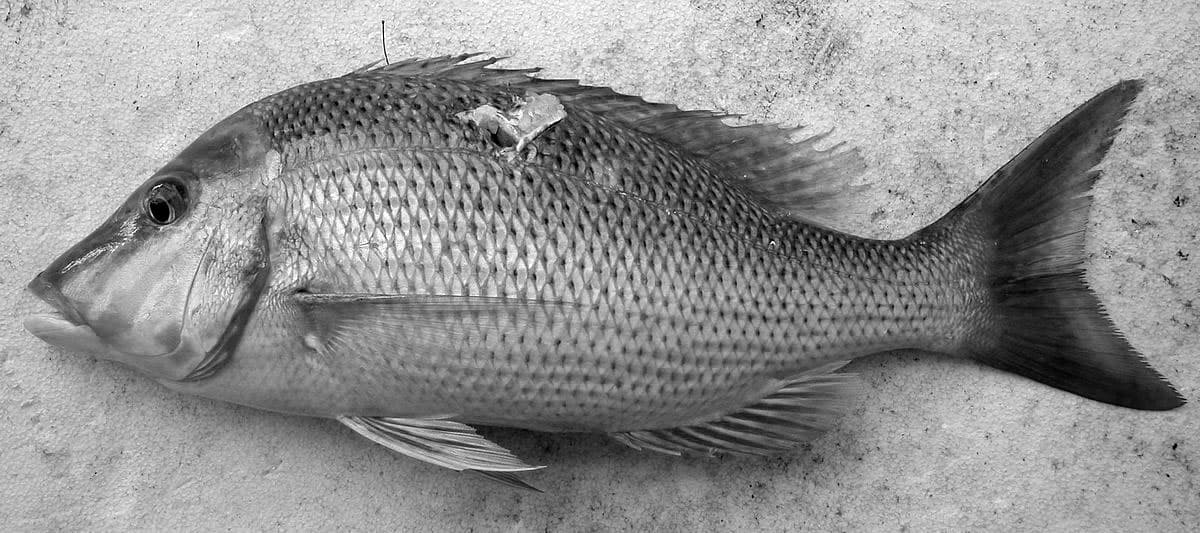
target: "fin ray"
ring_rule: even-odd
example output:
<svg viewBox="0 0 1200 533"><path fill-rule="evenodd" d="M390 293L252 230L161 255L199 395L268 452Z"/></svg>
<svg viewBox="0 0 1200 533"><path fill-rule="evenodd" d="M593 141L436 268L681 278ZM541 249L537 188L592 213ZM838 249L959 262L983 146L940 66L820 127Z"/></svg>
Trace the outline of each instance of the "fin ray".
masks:
<svg viewBox="0 0 1200 533"><path fill-rule="evenodd" d="M529 465L517 458L508 450L482 437L471 426L444 419L411 419L383 417L338 416L337 420L364 437L391 450L425 462L458 471L469 470L483 472L519 472L536 470L544 467Z"/></svg>
<svg viewBox="0 0 1200 533"><path fill-rule="evenodd" d="M679 427L612 433L614 439L630 447L674 455L689 453L704 455L727 453L739 455L770 455L787 451L822 434L849 408L849 398L858 390L858 380L853 374L835 373L846 362L840 362L813 369L785 380L771 393L747 406L706 421Z"/></svg>
<svg viewBox="0 0 1200 533"><path fill-rule="evenodd" d="M973 239L992 256L985 275L992 294L992 316L965 340L961 349L976 360L1094 400L1137 409L1162 410L1181 406L1185 399L1119 334L1095 293L1088 286L1084 273L1085 235L1092 188L1100 173L1093 168L1103 160L1124 118L1142 87L1140 79L1118 83L1072 111L996 172L977 191L939 221L914 235L924 239Z"/></svg>
<svg viewBox="0 0 1200 533"><path fill-rule="evenodd" d="M465 470L463 471L475 474L490 480L513 488L530 491L538 493L545 493L542 489L530 484L516 474L508 472L471 470Z"/></svg>
<svg viewBox="0 0 1200 533"><path fill-rule="evenodd" d="M308 319L310 329L323 347L332 344L344 347L348 343L361 346L372 340L377 345L391 346L402 341L406 345L432 350L449 344L450 339L462 338L464 331L489 331L500 333L548 327L563 316L564 312L575 304L562 302L499 297L444 295L406 295L299 292L293 298Z"/></svg>

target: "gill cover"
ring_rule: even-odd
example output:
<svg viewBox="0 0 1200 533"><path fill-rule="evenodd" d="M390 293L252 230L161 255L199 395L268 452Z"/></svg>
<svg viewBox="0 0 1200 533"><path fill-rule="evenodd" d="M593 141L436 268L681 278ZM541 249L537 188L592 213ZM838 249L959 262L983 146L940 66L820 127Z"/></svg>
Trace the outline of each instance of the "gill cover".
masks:
<svg viewBox="0 0 1200 533"><path fill-rule="evenodd" d="M232 354L268 276L265 222L265 186L279 173L279 155L269 149L260 122L244 110L215 125L138 188L112 216L85 239L66 251L30 283L29 289L54 307L58 313L27 318L25 327L48 343L72 350L87 351L128 365L161 380L196 380L212 375Z"/></svg>

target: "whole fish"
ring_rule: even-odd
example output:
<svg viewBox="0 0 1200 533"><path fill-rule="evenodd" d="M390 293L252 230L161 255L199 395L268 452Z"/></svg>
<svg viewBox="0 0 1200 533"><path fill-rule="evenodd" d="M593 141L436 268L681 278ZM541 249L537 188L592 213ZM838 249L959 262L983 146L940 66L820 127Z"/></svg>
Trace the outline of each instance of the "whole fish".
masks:
<svg viewBox="0 0 1200 533"><path fill-rule="evenodd" d="M853 149L816 150L819 135L796 139L796 130L767 125L727 126L725 114L678 109L567 80L536 79L535 69L508 70L462 55L365 67L342 77L300 85L246 106L207 131L141 185L106 222L48 266L28 286L55 311L26 319L27 329L48 343L125 363L180 391L273 411L332 418L390 449L439 465L527 487L515 473L535 468L475 432L471 425L511 426L541 431L605 433L634 448L677 454L775 454L816 437L849 409L858 381L839 369L855 358L890 350L919 349L965 357L1099 401L1137 409L1167 410L1185 401L1117 332L1083 277L1084 234L1096 170L1142 82L1124 81L1101 93L1057 123L940 220L900 240L873 240L835 231L819 221L853 194L845 184L862 166Z"/></svg>

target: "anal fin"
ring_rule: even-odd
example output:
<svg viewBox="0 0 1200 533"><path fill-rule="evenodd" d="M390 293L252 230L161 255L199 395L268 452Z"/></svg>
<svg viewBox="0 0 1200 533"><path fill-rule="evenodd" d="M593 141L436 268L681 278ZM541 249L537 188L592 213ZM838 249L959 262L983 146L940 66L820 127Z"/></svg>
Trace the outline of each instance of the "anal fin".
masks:
<svg viewBox="0 0 1200 533"><path fill-rule="evenodd" d="M830 428L848 409L860 386L856 375L835 372L847 362L842 361L819 367L781 381L779 388L751 404L702 423L679 427L626 432L611 434L618 441L637 450L649 450L672 455L691 454L708 455L727 454L757 456L778 454L792 449L819 436Z"/></svg>
<svg viewBox="0 0 1200 533"><path fill-rule="evenodd" d="M440 418L424 418L412 419L383 417L338 416L337 420L366 438L391 450L419 460L458 471L469 471L513 487L541 491L518 478L515 473L539 469L543 466L530 466L516 457L508 450L479 435L473 428L464 424Z"/></svg>

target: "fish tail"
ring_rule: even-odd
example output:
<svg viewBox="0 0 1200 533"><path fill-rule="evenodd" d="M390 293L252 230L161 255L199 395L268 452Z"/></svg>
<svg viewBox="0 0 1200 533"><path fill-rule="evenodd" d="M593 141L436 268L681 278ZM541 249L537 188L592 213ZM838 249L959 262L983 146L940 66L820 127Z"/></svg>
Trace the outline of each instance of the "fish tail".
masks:
<svg viewBox="0 0 1200 533"><path fill-rule="evenodd" d="M985 269L992 300L986 319L962 340L965 354L982 362L1094 400L1136 409L1166 410L1182 406L1186 400L1119 334L1084 277L1084 234L1091 202L1090 190L1100 174L1094 167L1104 158L1123 119L1144 84L1139 80L1121 81L1074 110L993 175L975 193L928 230L949 229L952 235L973 241L988 258Z"/></svg>

